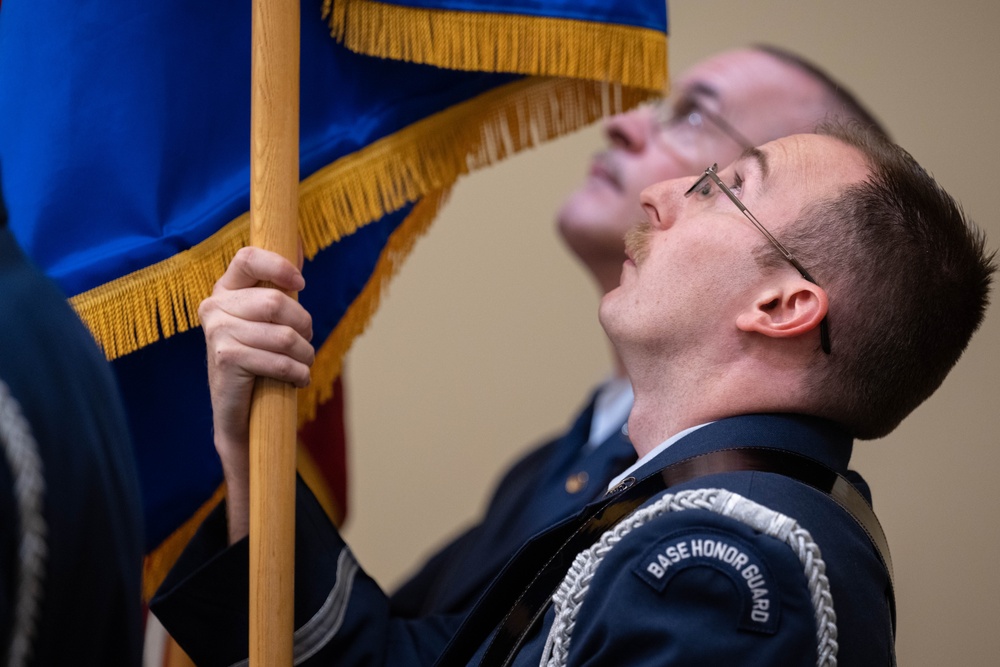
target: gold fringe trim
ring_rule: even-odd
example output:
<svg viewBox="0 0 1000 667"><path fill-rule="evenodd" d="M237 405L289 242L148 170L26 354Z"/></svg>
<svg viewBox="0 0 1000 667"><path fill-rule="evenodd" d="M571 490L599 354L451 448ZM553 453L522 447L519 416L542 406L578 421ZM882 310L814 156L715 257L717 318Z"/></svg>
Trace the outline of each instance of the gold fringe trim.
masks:
<svg viewBox="0 0 1000 667"><path fill-rule="evenodd" d="M311 381L309 386L298 391L298 427L315 419L316 406L332 398L334 382L342 371L344 357L357 336L363 333L380 304L382 295L419 238L424 235L451 191L443 190L426 195L418 202L406 218L390 236L368 281L359 296L352 302L336 327L317 351L311 371Z"/></svg>
<svg viewBox="0 0 1000 667"><path fill-rule="evenodd" d="M318 171L304 182L300 191L300 227L307 259L342 236L429 193L451 186L459 176L495 163L519 151L574 131L601 118L633 107L654 96L647 91L596 82L532 77L487 91L473 99L427 117Z"/></svg>
<svg viewBox="0 0 1000 667"><path fill-rule="evenodd" d="M306 257L310 259L319 251L359 228L429 193L446 189L461 175L496 162L520 150L563 135L608 115L626 110L651 97L650 91L597 82L561 79L529 78L500 87L419 121L325 167L300 183L299 227ZM199 325L197 307L209 294L237 250L249 242L249 214L245 213L201 243L166 260L77 295L70 300L110 361L159 340Z"/></svg>
<svg viewBox="0 0 1000 667"><path fill-rule="evenodd" d="M144 601L149 601L162 583L170 569L176 562L204 520L225 496L225 484L222 484L214 493L181 527L176 530L155 549L144 558L143 569L142 596Z"/></svg>
<svg viewBox="0 0 1000 667"><path fill-rule="evenodd" d="M214 284L223 273L237 251L249 243L249 213L245 213L199 244L165 260L77 295L69 300L110 361L157 341L200 325L197 312L200 302L211 294Z"/></svg>
<svg viewBox="0 0 1000 667"><path fill-rule="evenodd" d="M542 76L560 76L601 81L618 81L625 85L663 92L667 78L667 36L660 31L616 24L500 13L472 12L405 7L368 0L324 0L323 16L329 20L332 36L351 50L368 55L433 65L451 69L517 73Z"/></svg>

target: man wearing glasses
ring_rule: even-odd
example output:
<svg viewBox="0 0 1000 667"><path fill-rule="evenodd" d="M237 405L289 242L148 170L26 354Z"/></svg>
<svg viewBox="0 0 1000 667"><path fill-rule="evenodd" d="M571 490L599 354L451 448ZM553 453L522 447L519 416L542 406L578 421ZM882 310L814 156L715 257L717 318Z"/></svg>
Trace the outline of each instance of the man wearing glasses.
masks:
<svg viewBox="0 0 1000 667"><path fill-rule="evenodd" d="M905 151L863 126L831 125L817 134L795 135L743 151L730 167L650 185L640 196L645 222L628 236L620 284L601 299L600 318L636 391L628 429L639 460L621 475L604 497L528 541L469 613L407 620L391 615L386 597L363 571L304 484L297 507L296 652L309 665L889 665L893 663L894 610L891 559L867 499L845 478L854 440L882 437L938 388L983 319L995 265L980 233L957 205ZM216 441L229 487L229 522L221 509L208 519L153 603L153 610L198 665L231 664L246 656L247 400L216 400ZM209 335L209 351L228 348L227 363L209 362L215 399L247 396L255 374L301 384L308 380L310 318L292 298L261 311L257 280L293 290L301 288L301 273L277 255L242 249L201 311L207 328L253 333L254 346Z"/></svg>
<svg viewBox="0 0 1000 667"><path fill-rule="evenodd" d="M824 118L852 118L878 126L850 93L812 65L794 55L768 46L725 52L705 60L679 76L667 101L609 119L605 127L608 146L595 157L582 184L565 202L556 218L563 240L592 276L601 295L617 288L624 254L623 237L643 216L637 200L642 189L656 182L700 173L708 163L728 164L748 147L797 132L809 132ZM622 429L632 404L632 388L614 351L612 376L598 387L566 433L529 453L502 476L482 520L443 548L391 597L395 613L414 617L436 612L459 612L470 608L484 587L529 536L573 513L604 492L609 480L635 461L635 452Z"/></svg>

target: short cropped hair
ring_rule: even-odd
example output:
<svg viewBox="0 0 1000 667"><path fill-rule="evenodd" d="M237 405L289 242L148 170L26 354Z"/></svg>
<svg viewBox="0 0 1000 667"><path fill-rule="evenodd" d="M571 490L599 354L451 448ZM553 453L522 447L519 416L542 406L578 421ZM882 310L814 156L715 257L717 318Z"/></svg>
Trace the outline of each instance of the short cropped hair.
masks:
<svg viewBox="0 0 1000 667"><path fill-rule="evenodd" d="M807 392L817 402L819 414L845 425L857 438L878 438L892 431L899 422L936 390L957 361L983 320L995 267L995 251L987 253L984 233L968 220L955 200L904 150L860 122L822 125L817 131L859 149L866 161L870 177L840 194L812 206L782 235L782 241L828 292L832 355L817 354L814 373L809 379ZM783 260L762 249L756 256L762 263L775 265Z"/></svg>

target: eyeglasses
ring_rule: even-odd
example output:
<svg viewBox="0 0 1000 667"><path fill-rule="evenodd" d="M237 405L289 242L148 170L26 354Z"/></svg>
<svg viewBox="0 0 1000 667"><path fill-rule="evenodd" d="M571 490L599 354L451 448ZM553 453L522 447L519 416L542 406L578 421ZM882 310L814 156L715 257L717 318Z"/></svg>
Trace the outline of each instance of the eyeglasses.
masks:
<svg viewBox="0 0 1000 667"><path fill-rule="evenodd" d="M666 100L657 103L655 109L658 123L662 131L674 133L674 139L679 139L682 144L694 145L705 130L706 120L743 149L751 148L755 145L721 116L705 107L695 97L685 96L673 106Z"/></svg>
<svg viewBox="0 0 1000 667"><path fill-rule="evenodd" d="M696 192L707 196L711 191L712 183L718 186L723 193L735 204L746 217L799 273L806 280L818 286L818 284L807 271L798 261L756 218L717 175L717 163L707 168L701 177L686 191L684 196L688 197ZM827 319L825 316L819 325L822 351L827 354L831 354L831 347Z"/></svg>

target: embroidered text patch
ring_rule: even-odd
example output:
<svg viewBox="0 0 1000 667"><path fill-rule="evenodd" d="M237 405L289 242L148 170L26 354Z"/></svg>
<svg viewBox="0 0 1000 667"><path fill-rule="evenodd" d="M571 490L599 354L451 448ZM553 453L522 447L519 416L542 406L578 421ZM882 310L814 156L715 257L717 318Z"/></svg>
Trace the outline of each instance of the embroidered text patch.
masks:
<svg viewBox="0 0 1000 667"><path fill-rule="evenodd" d="M666 537L651 548L638 560L634 570L638 577L661 593L674 575L690 567L708 566L729 577L742 598L741 628L771 634L777 631L780 603L776 586L764 561L753 547L740 537L709 529Z"/></svg>

